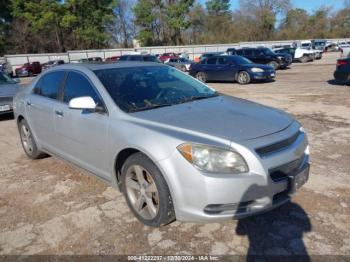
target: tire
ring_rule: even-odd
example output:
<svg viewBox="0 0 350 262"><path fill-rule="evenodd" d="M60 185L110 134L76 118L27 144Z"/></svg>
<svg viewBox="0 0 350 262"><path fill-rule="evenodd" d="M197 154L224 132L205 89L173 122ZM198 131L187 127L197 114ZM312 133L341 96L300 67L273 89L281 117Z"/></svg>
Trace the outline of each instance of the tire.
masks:
<svg viewBox="0 0 350 262"><path fill-rule="evenodd" d="M208 82L207 81L207 77L205 73L203 72L198 72L196 75L196 79L204 83Z"/></svg>
<svg viewBox="0 0 350 262"><path fill-rule="evenodd" d="M251 81L250 75L246 71L242 71L238 73L236 78L238 83L238 84L243 85L249 84Z"/></svg>
<svg viewBox="0 0 350 262"><path fill-rule="evenodd" d="M33 72L29 71L28 73L28 77L32 77L33 76Z"/></svg>
<svg viewBox="0 0 350 262"><path fill-rule="evenodd" d="M27 156L32 159L37 159L42 158L47 155L38 149L38 147L34 137L33 137L31 129L30 129L28 124L25 119L22 119L18 124L18 128L21 140L21 143L24 150Z"/></svg>
<svg viewBox="0 0 350 262"><path fill-rule="evenodd" d="M309 61L309 58L308 57L304 55L301 59L300 58L301 63L305 63Z"/></svg>
<svg viewBox="0 0 350 262"><path fill-rule="evenodd" d="M157 227L168 224L176 219L172 200L168 186L163 176L157 167L148 157L141 153L135 153L126 160L122 168L121 173L122 191L129 207L139 221L148 226Z"/></svg>
<svg viewBox="0 0 350 262"><path fill-rule="evenodd" d="M273 61L272 61L267 64L270 66L272 66L276 71L279 67L279 64L277 62Z"/></svg>
<svg viewBox="0 0 350 262"><path fill-rule="evenodd" d="M186 72L187 71L186 66L181 66L180 70L183 72Z"/></svg>

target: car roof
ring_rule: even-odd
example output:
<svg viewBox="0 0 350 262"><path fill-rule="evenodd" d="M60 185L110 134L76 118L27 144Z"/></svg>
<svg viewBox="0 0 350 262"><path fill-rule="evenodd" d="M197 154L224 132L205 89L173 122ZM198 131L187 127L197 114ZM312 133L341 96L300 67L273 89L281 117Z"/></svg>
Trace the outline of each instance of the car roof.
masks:
<svg viewBox="0 0 350 262"><path fill-rule="evenodd" d="M146 67L157 67L162 66L167 67L167 65L159 64L161 63L148 62L124 61L126 62L112 63L81 63L65 64L61 65L58 67L53 67L55 68L49 71L53 71L65 69L66 70L82 70L87 69L92 71L99 70L108 69L121 68L125 68Z"/></svg>

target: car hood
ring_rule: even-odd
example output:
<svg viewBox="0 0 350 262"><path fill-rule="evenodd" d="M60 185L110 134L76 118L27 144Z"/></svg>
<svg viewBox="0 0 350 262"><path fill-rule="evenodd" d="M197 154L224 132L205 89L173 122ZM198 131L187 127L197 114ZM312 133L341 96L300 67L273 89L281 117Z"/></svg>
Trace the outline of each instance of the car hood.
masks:
<svg viewBox="0 0 350 262"><path fill-rule="evenodd" d="M144 120L150 121L154 125L164 125L168 128L180 129L184 132L188 131L192 133L195 132L230 140L234 142L239 141L252 139L264 136L278 132L288 127L294 120L287 114L281 111L258 104L242 99L225 96L217 96L219 97L210 98L172 106L134 113L132 113L133 116L140 119L144 124Z"/></svg>
<svg viewBox="0 0 350 262"><path fill-rule="evenodd" d="M18 92L19 88L17 84L0 84L0 97L13 97Z"/></svg>
<svg viewBox="0 0 350 262"><path fill-rule="evenodd" d="M253 64L244 64L240 66L244 66L243 67L248 69L255 68L260 68L266 71L273 70L274 70L272 66L260 64L256 64L252 63Z"/></svg>

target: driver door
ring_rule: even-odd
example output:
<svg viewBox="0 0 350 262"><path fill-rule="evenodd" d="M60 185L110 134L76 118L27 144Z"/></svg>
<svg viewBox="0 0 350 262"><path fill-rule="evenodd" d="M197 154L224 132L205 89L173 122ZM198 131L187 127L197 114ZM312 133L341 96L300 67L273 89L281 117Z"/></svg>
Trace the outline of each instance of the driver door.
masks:
<svg viewBox="0 0 350 262"><path fill-rule="evenodd" d="M56 145L60 155L83 168L88 170L101 177L110 180L110 175L108 171L108 161L109 157L107 153L108 143L108 135L109 119L107 111L102 99L97 90L87 76L77 72L69 72L65 82L61 99L63 103L57 105L54 109L54 115L55 127L58 144ZM105 112L99 113L86 110L69 108L69 102L71 99L84 96L89 96L100 106L104 107Z"/></svg>

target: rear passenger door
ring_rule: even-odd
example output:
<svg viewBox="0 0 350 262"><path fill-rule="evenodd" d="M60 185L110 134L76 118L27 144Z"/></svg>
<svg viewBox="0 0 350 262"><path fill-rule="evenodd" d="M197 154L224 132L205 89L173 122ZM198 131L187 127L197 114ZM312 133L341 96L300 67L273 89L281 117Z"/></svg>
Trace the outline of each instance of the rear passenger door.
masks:
<svg viewBox="0 0 350 262"><path fill-rule="evenodd" d="M68 160L84 168L105 179L110 180L108 169L108 157L107 153L108 143L108 115L106 107L98 91L87 76L80 72L70 71L67 76L61 97L62 103L54 108L54 118L58 143L56 145L59 150L59 154ZM92 98L98 106L102 107L105 111L99 113L86 110L76 109L69 108L69 102L72 98L87 96Z"/></svg>
<svg viewBox="0 0 350 262"><path fill-rule="evenodd" d="M216 80L228 81L232 81L234 78L236 67L233 63L230 62L229 58L222 56L223 57L218 57L217 62L217 75L218 79Z"/></svg>
<svg viewBox="0 0 350 262"><path fill-rule="evenodd" d="M208 59L207 57L206 63L203 67L205 71L207 78L207 80L217 80L218 76L217 75L217 58L215 57L209 57Z"/></svg>
<svg viewBox="0 0 350 262"><path fill-rule="evenodd" d="M34 88L32 92L29 96L26 103L26 108L28 116L28 120L30 127L34 133L38 142L43 148L53 152L57 143L55 134L54 123L54 108L62 103L58 99L58 95L61 84L62 85L65 75L65 71L57 71L48 73L41 77Z"/></svg>

